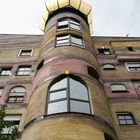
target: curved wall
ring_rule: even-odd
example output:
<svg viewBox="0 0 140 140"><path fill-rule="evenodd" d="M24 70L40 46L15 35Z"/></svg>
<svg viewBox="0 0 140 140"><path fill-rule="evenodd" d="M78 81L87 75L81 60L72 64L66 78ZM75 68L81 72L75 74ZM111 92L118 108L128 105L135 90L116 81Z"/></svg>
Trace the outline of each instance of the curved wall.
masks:
<svg viewBox="0 0 140 140"><path fill-rule="evenodd" d="M68 139L73 140L84 139L91 140L93 139L104 140L104 133L108 134L115 139L116 139L115 133L113 128L113 124L109 106L108 101L103 88L101 81L100 72L98 68L98 64L96 60L96 56L94 50L94 48L87 23L81 16L68 12L64 13L60 13L56 15L49 19L47 23L44 38L42 42L41 48L42 48L40 55L40 61L44 60L43 64L37 72L34 79L33 88L34 90L27 109L26 117L24 127L25 125L25 129L23 132L21 140L27 140L30 136L30 140L60 140L58 139L64 140ZM47 115L46 109L48 104L47 102L49 86L54 79L61 75L67 74L64 71L67 70L68 74L74 75L82 79L85 83L88 91L89 97L89 101L91 110L91 114L88 114L76 112L70 112L56 113L51 115ZM59 34L59 36L65 35L68 34L75 36L80 37L83 41L82 47L78 45L72 44L56 45L56 38ZM58 23L57 21L62 18L66 18L66 17L75 19L79 21L80 27L80 31L69 28L58 30L57 27ZM89 73L88 66L94 68ZM93 75L97 75L100 77L97 78Z"/></svg>

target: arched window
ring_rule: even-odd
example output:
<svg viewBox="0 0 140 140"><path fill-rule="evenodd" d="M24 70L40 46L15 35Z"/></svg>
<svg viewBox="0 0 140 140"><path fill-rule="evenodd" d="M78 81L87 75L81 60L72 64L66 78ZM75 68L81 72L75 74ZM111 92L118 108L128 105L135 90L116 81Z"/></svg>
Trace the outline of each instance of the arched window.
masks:
<svg viewBox="0 0 140 140"><path fill-rule="evenodd" d="M20 87L15 87L10 90L10 92L7 102L10 103L22 103L26 92L24 87L18 86Z"/></svg>
<svg viewBox="0 0 140 140"><path fill-rule="evenodd" d="M121 84L112 84L111 87L112 92L127 92L127 89L125 85Z"/></svg>
<svg viewBox="0 0 140 140"><path fill-rule="evenodd" d="M115 66L112 64L104 64L103 67L104 70L115 70Z"/></svg>
<svg viewBox="0 0 140 140"><path fill-rule="evenodd" d="M90 107L88 93L86 86L82 83L81 79L76 77L70 76L63 76L58 79L56 79L55 83L51 85L50 90L49 88L48 99L48 103L47 114L52 114L64 112L78 112L90 114Z"/></svg>

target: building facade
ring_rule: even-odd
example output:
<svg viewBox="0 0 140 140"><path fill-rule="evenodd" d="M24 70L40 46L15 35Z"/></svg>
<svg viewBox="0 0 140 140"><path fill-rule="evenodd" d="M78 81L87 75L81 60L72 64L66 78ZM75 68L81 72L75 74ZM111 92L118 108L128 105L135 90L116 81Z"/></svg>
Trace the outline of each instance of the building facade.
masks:
<svg viewBox="0 0 140 140"><path fill-rule="evenodd" d="M0 34L0 104L6 105L6 115L5 120L12 120L21 133L20 140L78 140L139 140L140 138L140 80L140 38L118 37L101 37L91 36L92 30L91 6L84 1L80 0L52 0L46 2L41 28L44 32L44 35L12 35ZM8 133L9 129L7 128L4 133Z"/></svg>

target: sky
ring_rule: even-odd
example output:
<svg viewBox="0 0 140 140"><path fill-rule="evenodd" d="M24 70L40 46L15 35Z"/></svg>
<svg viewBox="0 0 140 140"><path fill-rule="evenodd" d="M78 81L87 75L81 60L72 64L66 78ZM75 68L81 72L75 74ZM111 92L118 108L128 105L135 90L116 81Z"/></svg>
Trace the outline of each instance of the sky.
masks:
<svg viewBox="0 0 140 140"><path fill-rule="evenodd" d="M94 30L93 35L96 36L120 36L124 37L129 34L129 37L140 37L140 0L87 0L88 3L92 6L93 20L93 26ZM43 33L39 28L40 23L41 21L43 10L45 4L45 0L0 0L0 33L3 34L34 34L38 35L39 34L43 34Z"/></svg>

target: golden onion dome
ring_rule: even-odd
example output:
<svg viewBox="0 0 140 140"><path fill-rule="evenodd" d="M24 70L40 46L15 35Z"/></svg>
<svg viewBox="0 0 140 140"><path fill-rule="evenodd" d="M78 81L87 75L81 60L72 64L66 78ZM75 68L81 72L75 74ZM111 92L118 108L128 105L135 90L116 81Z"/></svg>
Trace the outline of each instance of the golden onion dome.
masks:
<svg viewBox="0 0 140 140"><path fill-rule="evenodd" d="M47 0L45 6L43 13L42 20L40 26L40 28L43 32L45 29L45 25L48 18L51 13L59 9L59 8L68 7L72 7L77 10L78 10L82 13L87 17L88 23L90 30L91 34L93 32L92 19L92 13L91 6L88 4L87 3L85 0Z"/></svg>

